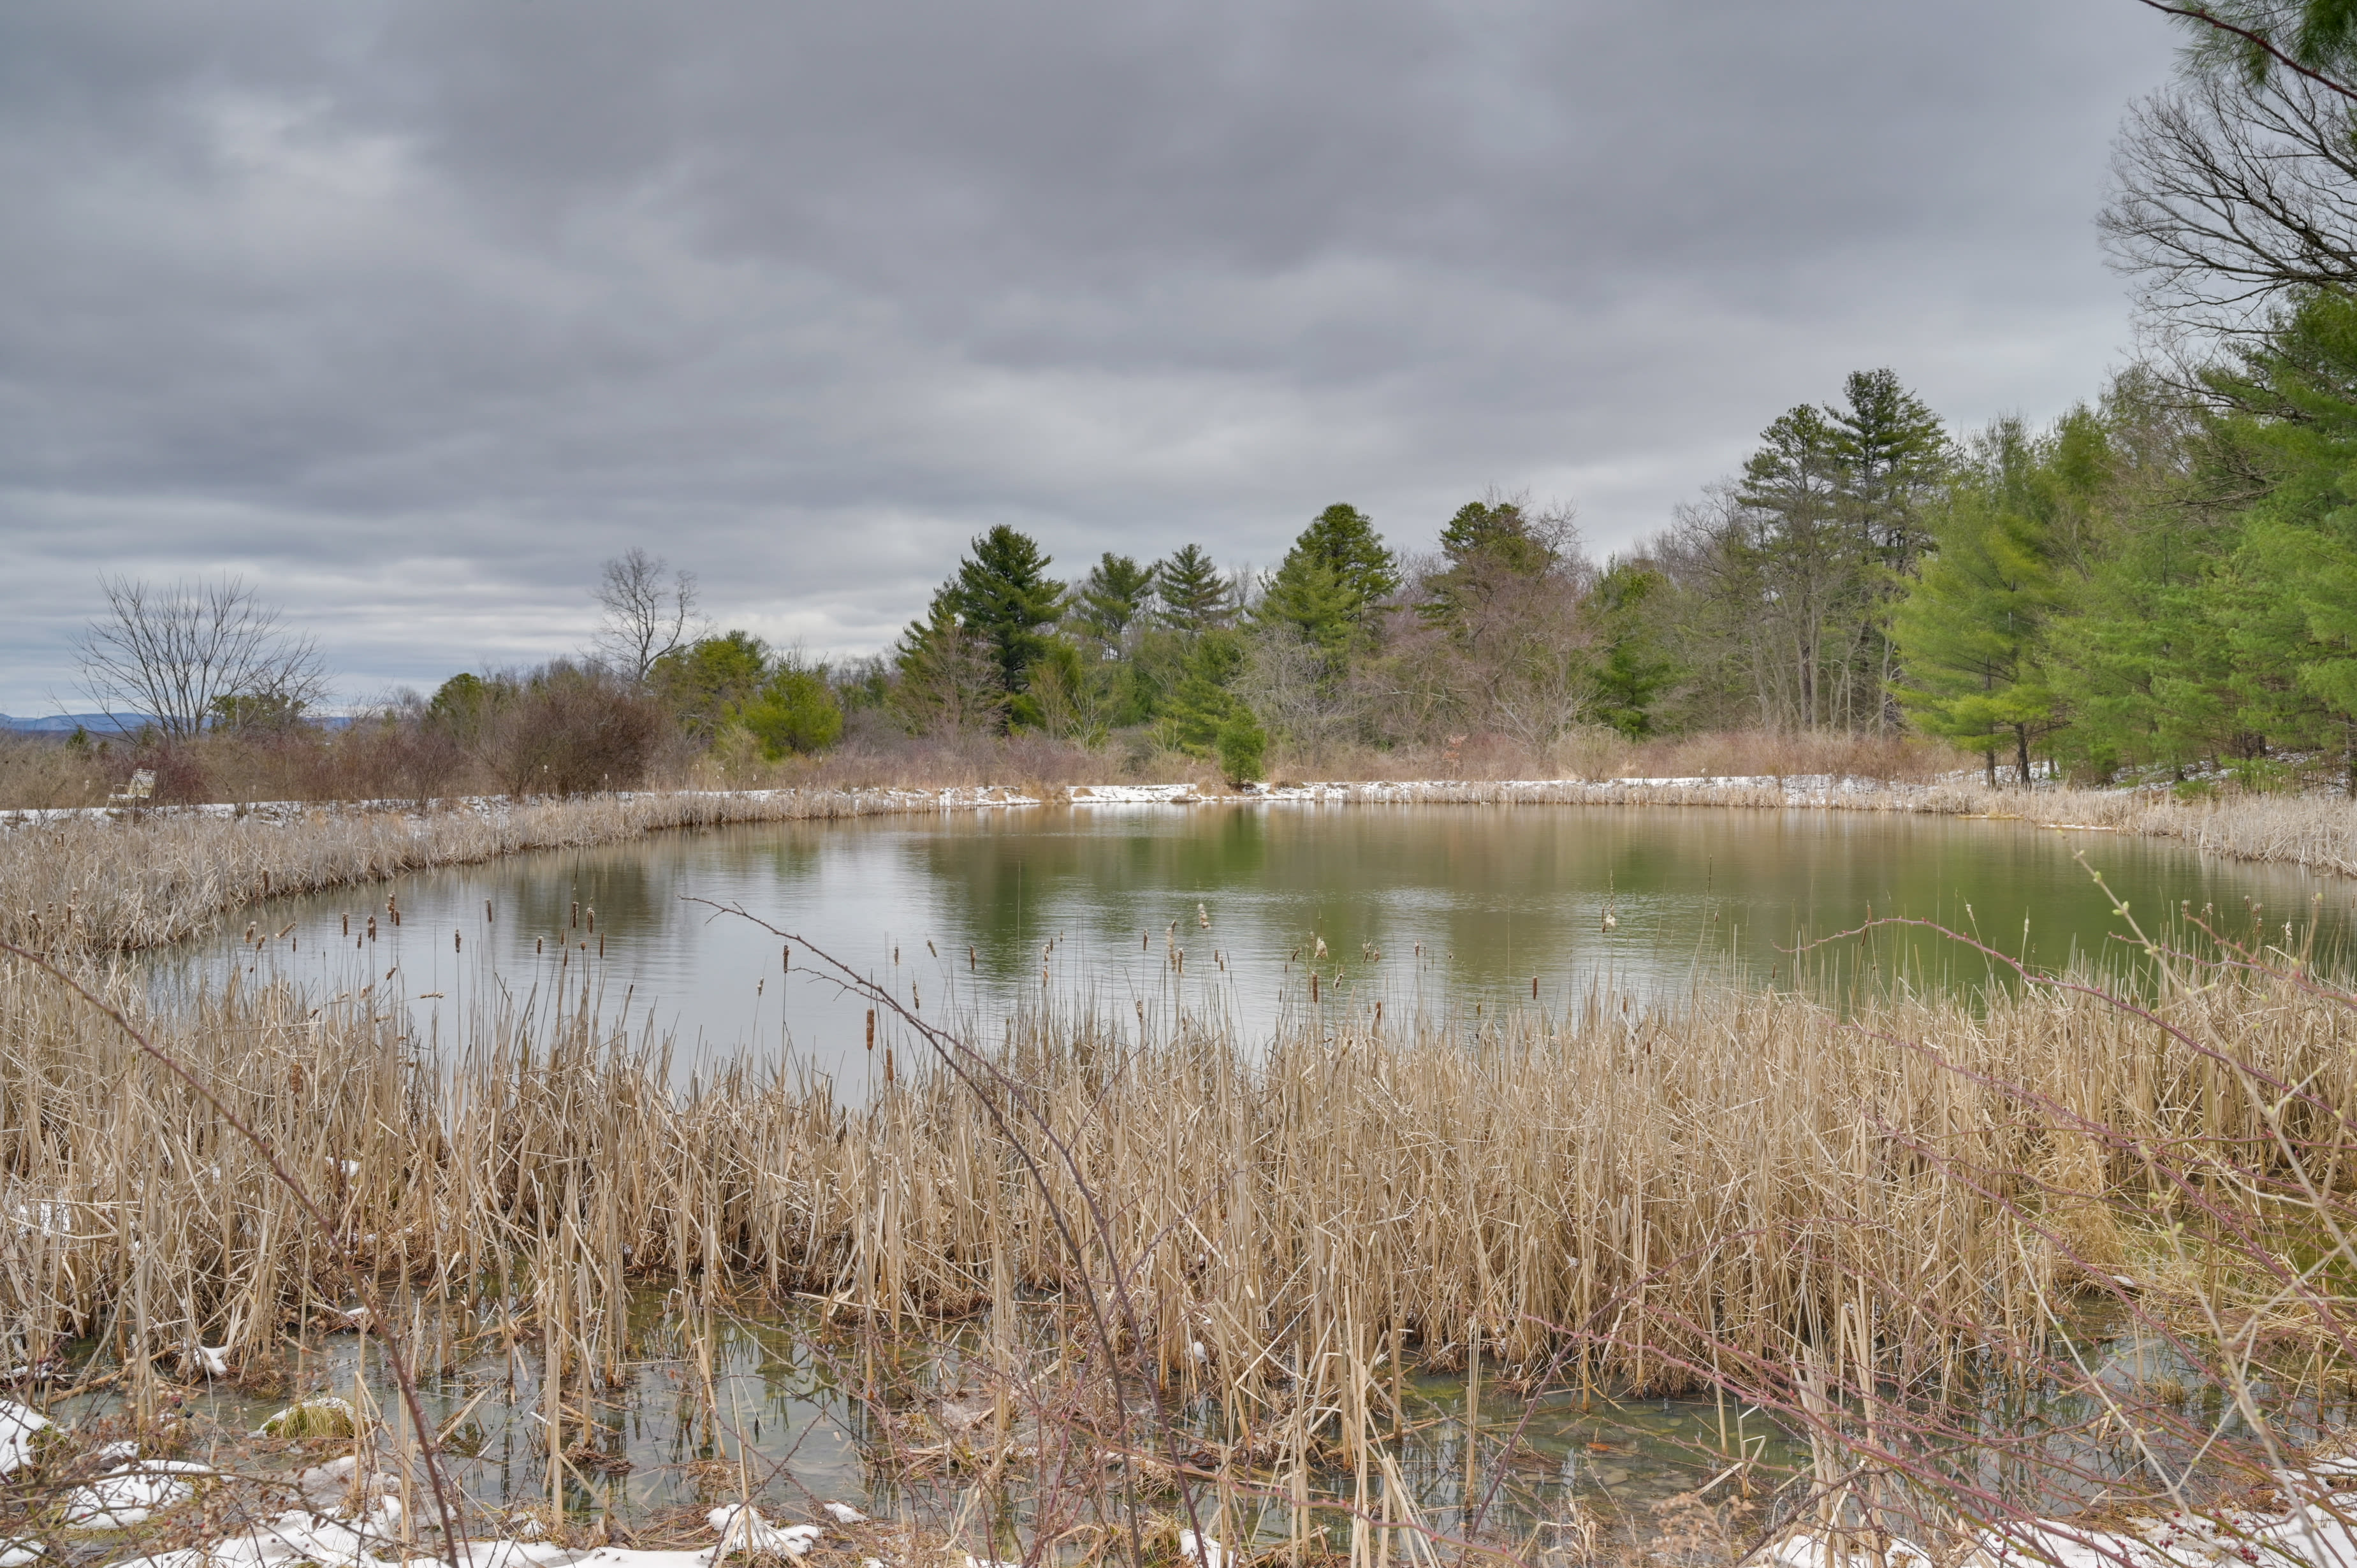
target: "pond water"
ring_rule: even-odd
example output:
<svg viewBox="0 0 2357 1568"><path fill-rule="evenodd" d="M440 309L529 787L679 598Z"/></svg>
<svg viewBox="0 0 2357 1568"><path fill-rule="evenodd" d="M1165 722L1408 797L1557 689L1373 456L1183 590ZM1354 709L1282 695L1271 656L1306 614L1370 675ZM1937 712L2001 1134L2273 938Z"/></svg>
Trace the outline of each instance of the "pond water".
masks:
<svg viewBox="0 0 2357 1568"><path fill-rule="evenodd" d="M407 1001L422 1035L455 1037L471 1003L588 983L607 1015L673 1035L683 1071L720 1055L785 1053L856 1090L869 1070L866 1012L766 929L715 909L733 906L824 950L931 1017L988 1023L1043 989L1126 1019L1139 1008L1222 1010L1250 1035L1319 978L1325 998L1437 1017L1518 1003L1566 1006L1598 981L1663 992L1729 968L1751 980L1792 983L1796 944L1888 915L1939 920L2042 965L2124 952L2124 928L2091 868L2145 920L2171 921L2180 904L2211 908L2241 938L2263 921L2270 938L2345 953L2357 900L2345 879L2216 861L2169 842L1984 821L1846 811L1589 806L1330 806L1284 804L1077 807L882 817L669 833L592 850L541 853L264 905L199 940L151 957L160 983L221 983L232 964L333 992L369 983ZM1832 987L1900 969L1930 984L1975 988L1990 978L1988 961L1932 934L1889 932L1868 955L1852 942L1797 961L1810 982Z"/></svg>

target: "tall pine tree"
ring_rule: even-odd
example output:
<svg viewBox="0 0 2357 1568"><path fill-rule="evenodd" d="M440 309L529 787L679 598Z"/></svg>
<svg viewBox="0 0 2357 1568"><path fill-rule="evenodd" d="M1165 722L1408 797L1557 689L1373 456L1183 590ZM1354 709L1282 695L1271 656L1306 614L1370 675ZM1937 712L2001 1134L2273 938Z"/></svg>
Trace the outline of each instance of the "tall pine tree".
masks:
<svg viewBox="0 0 2357 1568"><path fill-rule="evenodd" d="M1072 629L1102 658L1119 657L1136 630L1140 630L1156 577L1152 567L1140 565L1134 558L1107 552L1078 585L1072 610Z"/></svg>
<svg viewBox="0 0 2357 1568"><path fill-rule="evenodd" d="M1302 532L1267 583L1254 612L1254 622L1265 627L1290 627L1332 660L1341 660L1371 636L1379 607L1400 586L1396 564L1364 515L1346 504L1328 507Z"/></svg>
<svg viewBox="0 0 2357 1568"><path fill-rule="evenodd" d="M1190 542L1154 566L1155 590L1161 606L1161 618L1167 626L1185 633L1197 634L1229 624L1233 613L1233 592L1226 577L1218 570L1207 550Z"/></svg>
<svg viewBox="0 0 2357 1568"><path fill-rule="evenodd" d="M1985 753L1991 783L1995 783L1997 751L2009 751L2025 787L2032 779L2032 746L2065 721L2066 705L2050 678L2045 633L2063 601L2048 512L2039 493L2037 468L2041 454L2018 420L2002 420L1975 444L1967 472L1955 485L1932 527L1935 553L1892 620L1905 674L1898 700L1925 730Z"/></svg>
<svg viewBox="0 0 2357 1568"><path fill-rule="evenodd" d="M2246 355L2244 372L2220 386L2249 409L2237 427L2272 472L2270 490L2244 515L2241 542L2220 585L2218 616L2233 649L2246 722L2281 744L2338 753L2350 793L2357 796L2357 300L2318 292L2286 314L2263 347Z"/></svg>
<svg viewBox="0 0 2357 1568"><path fill-rule="evenodd" d="M948 606L962 627L988 646L998 670L1000 689L1012 702L1024 693L1028 670L1047 651L1048 631L1064 610L1065 586L1049 576L1049 559L1030 537L1003 523L973 541L969 554L945 589Z"/></svg>

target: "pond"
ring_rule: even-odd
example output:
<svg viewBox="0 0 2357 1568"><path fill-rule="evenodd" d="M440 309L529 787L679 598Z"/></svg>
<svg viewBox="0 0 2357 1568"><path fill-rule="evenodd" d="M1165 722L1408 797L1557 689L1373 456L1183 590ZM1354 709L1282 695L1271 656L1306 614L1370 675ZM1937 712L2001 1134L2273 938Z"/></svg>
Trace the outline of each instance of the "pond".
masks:
<svg viewBox="0 0 2357 1568"><path fill-rule="evenodd" d="M2039 965L2135 962L2113 895L2140 918L2183 932L2180 910L2207 911L2222 930L2345 959L2357 908L2351 883L2283 868L2222 864L2171 843L1997 822L1841 811L1576 806L1334 806L1267 803L1049 808L871 818L665 834L594 850L534 854L265 905L150 961L163 990L279 976L328 995L361 988L409 1011L422 1040L466 1038L478 1004L587 990L603 1016L673 1037L681 1074L748 1055L830 1076L856 1101L877 1076L866 1006L817 972L813 943L922 1014L983 1033L1043 993L1120 1019L1213 1011L1261 1038L1318 983L1324 1004L1446 1020L1534 1005L1565 1011L1599 983L1658 994L1720 976L1841 991L1895 976L1969 995L2002 972L1960 942L1913 928L1807 951L1804 943L1884 916L1938 921ZM568 1509L684 1510L774 1466L779 1486L947 1525L964 1505L971 1477L878 1466L908 1435L871 1389L870 1348L791 1309L725 1323L699 1352L670 1303L638 1301L630 1373L590 1401L614 1468L561 1483ZM1403 1487L1437 1529L1466 1529L1469 1473L1497 1503L1482 1529L1519 1534L1578 1504L1631 1521L1747 1461L1739 1484L1770 1493L1805 1457L1762 1417L1710 1402L1629 1401L1549 1387L1494 1391L1471 1422L1463 1373L1414 1377L1396 1436ZM471 1422L461 1478L473 1494L508 1506L547 1495L533 1367L496 1305L436 1354L428 1419ZM939 1324L893 1336L899 1398L919 1414L955 1396L976 1329ZM316 1347L285 1389L208 1396L228 1427L249 1426L294 1389L350 1387L357 1341ZM1227 1519L1235 1539L1283 1539L1282 1506ZM1186 1414L1207 1441L1224 1431L1216 1403ZM1329 1498L1351 1477L1320 1476Z"/></svg>
<svg viewBox="0 0 2357 1568"><path fill-rule="evenodd" d="M220 983L232 963L333 993L369 984L407 1002L422 1036L456 1037L471 1003L588 984L605 1016L673 1036L681 1070L749 1049L833 1075L855 1099L871 1070L865 1004L844 994L770 929L716 908L732 906L818 946L931 1017L982 1027L1045 990L1119 1017L1205 1008L1260 1033L1318 977L1326 1001L1438 1017L1534 1002L1559 1009L1600 982L1663 994L1712 973L1835 988L1902 972L1921 984L1970 989L1989 982L1988 961L1930 932L1904 931L1797 956L1796 946L1879 916L1934 919L2044 966L2091 956L2125 963L2124 926L2091 869L2143 919L2175 927L2179 906L2210 910L2235 934L2345 953L2357 899L2342 878L2216 861L2171 842L1976 820L1831 811L1547 805L1346 806L1265 803L1039 808L785 823L662 835L587 851L541 853L269 904L203 938L152 958L160 984Z"/></svg>

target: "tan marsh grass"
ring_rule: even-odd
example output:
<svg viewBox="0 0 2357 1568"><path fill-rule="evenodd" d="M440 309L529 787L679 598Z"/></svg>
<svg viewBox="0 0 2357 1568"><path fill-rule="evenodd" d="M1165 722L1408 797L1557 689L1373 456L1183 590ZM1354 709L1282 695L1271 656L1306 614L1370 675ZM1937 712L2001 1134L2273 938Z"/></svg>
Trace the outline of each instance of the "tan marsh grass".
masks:
<svg viewBox="0 0 2357 1568"><path fill-rule="evenodd" d="M431 1292L480 1292L558 1236L605 1294L633 1281L813 1293L854 1316L968 1315L1014 1286L1052 1294L1127 1281L1145 1341L1127 1349L1181 1381L1212 1379L1246 1402L1351 1348L1371 1364L1395 1330L1423 1358L1454 1361L1476 1343L1530 1372L1567 1352L1574 1370L1633 1387L1684 1387L1710 1343L1660 1338L1669 1319L1711 1324L1713 1343L1765 1351L1810 1332L1869 1287L1878 1322L2023 1321L2075 1268L2052 1245L2026 1249L1983 1173L2069 1170L2127 1188L2136 1175L2114 1146L2056 1125L2053 1105L2135 1139L2256 1136L2270 1109L2233 1073L2097 998L2041 993L1966 1004L1897 998L1845 1017L1792 994L1705 988L1663 1007L1599 992L1566 1019L1525 1013L1465 1030L1303 1013L1261 1042L1192 1020L1145 1040L1059 1010L1030 1017L988 1055L1007 1080L976 1094L904 1048L899 1084L865 1107L841 1103L828 1086L745 1065L674 1090L660 1044L608 1035L578 1000L476 1019L470 1038L435 1062L402 1035L402 1009L365 991L322 1006L278 988L232 993L155 1029L363 1236L365 1264ZM69 1337L102 1331L124 1353L258 1344L337 1288L317 1240L220 1117L46 977L17 962L0 972L0 1326L13 1355L40 1360ZM2281 981L2225 982L2169 1004L2191 1035L2222 1040L2344 1114L2357 1093L2357 1029L2349 1012ZM1054 1225L1049 1201L1102 1206L1110 1240L1076 1258ZM1042 1128L1073 1155L1078 1175L1044 1161L1046 1193L1026 1173ZM2072 1221L2098 1256L2121 1221L2099 1202ZM1015 1094L1039 1115L1000 1122Z"/></svg>

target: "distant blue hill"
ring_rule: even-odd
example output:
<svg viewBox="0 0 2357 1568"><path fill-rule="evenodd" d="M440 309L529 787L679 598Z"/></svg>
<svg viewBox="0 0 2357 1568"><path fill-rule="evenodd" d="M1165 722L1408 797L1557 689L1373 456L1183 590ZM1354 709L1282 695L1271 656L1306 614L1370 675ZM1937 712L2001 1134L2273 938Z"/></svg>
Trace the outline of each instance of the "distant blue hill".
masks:
<svg viewBox="0 0 2357 1568"><path fill-rule="evenodd" d="M138 715L111 715L95 712L37 717L14 717L0 714L0 731L26 734L69 736L79 728L98 736L128 736L135 734L147 721ZM319 715L305 721L327 729L341 729L352 722L347 715Z"/></svg>
<svg viewBox="0 0 2357 1568"><path fill-rule="evenodd" d="M135 716L87 713L22 718L0 714L0 729L21 733L69 735L79 727L95 735L125 735L135 733L145 721Z"/></svg>

